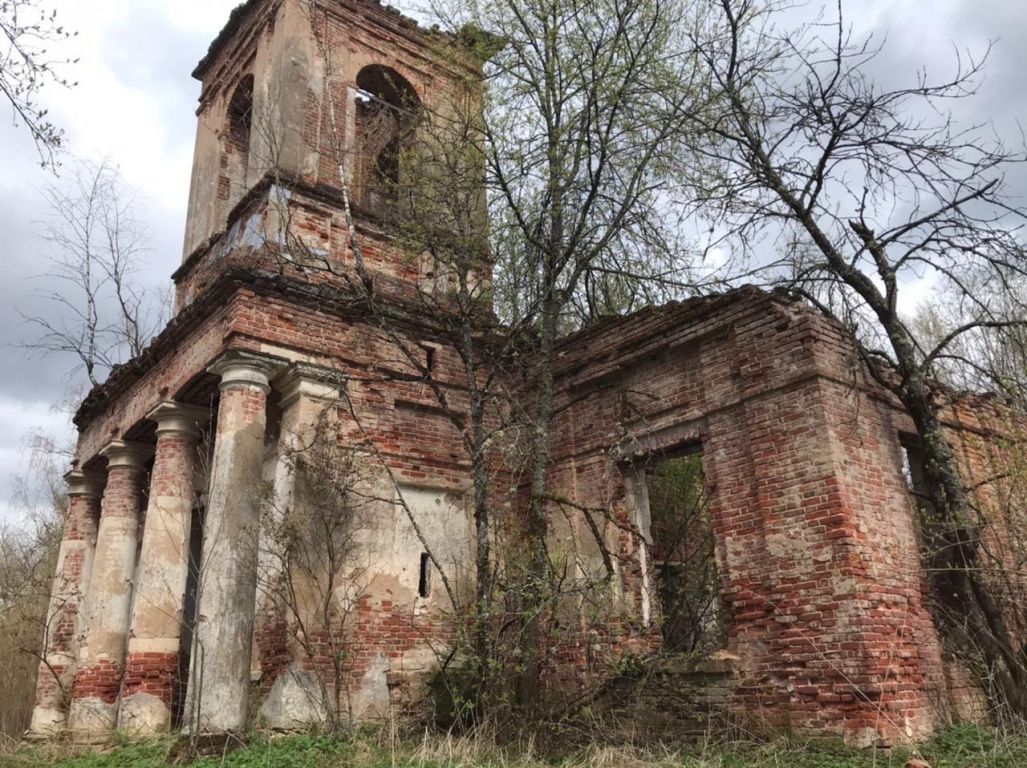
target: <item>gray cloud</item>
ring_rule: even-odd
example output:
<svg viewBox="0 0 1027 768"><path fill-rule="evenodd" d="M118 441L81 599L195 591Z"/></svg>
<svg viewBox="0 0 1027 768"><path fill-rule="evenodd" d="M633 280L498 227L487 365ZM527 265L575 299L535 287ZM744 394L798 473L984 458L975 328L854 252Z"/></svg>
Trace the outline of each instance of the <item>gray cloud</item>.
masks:
<svg viewBox="0 0 1027 768"><path fill-rule="evenodd" d="M70 23L83 22L82 60L73 74L82 83L73 94L52 88L48 94L57 120L67 128L71 152L95 158L109 152L140 191L141 211L152 240L140 277L151 284L166 284L180 257L198 86L189 74L237 0L183 0L170 6L163 0L103 0L86 4L78 0L53 0ZM36 223L43 215L37 189L51 179L38 169L33 145L22 130L0 122L0 154L4 159L4 173L0 178L0 245L5 271L0 287L0 413L7 429L0 431L0 519L8 506L2 503L7 479L20 468L22 434L34 426L57 430L61 422L45 405L62 400L79 379L68 379L69 359L29 357L19 345L30 331L18 319L15 307L32 313L41 307L33 291L46 285L32 277L46 271L46 253ZM1019 4L1003 0L942 0L930 4L915 0L847 4L847 12L854 25L888 39L885 51L873 66L874 75L889 85L912 81L920 66L939 76L953 71L954 47L981 50L993 39L995 44L979 97L958 106L962 119L993 122L998 133L1010 142L1020 141L1018 122L1024 115L1025 99L1021 82L1027 67L1027 31ZM1009 178L1013 192L1027 197L1027 168Z"/></svg>

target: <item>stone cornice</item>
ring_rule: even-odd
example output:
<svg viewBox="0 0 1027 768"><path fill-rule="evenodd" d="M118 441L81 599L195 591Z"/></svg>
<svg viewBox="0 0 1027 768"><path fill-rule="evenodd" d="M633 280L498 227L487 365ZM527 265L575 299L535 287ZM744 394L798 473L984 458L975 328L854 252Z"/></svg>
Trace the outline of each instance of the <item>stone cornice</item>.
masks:
<svg viewBox="0 0 1027 768"><path fill-rule="evenodd" d="M371 312L355 292L338 286L309 283L270 272L253 269L236 269L223 274L192 303L179 313L139 356L113 369L107 380L89 391L72 420L82 430L113 401L158 364L166 356L188 339L189 335L206 320L229 305L232 298L244 289L263 296L278 296L303 307L331 314L341 319L356 321L366 320ZM398 301L388 308L386 318L398 330L414 330L426 337L441 337L445 330L438 322L426 317L422 308L404 305Z"/></svg>
<svg viewBox="0 0 1027 768"><path fill-rule="evenodd" d="M108 459L108 470L120 467L137 470L143 469L146 463L153 454L153 446L151 445L120 440L114 440L101 450L100 454Z"/></svg>
<svg viewBox="0 0 1027 768"><path fill-rule="evenodd" d="M220 239L226 236L236 222L245 215L247 211L263 201L270 191L278 187L300 194L318 203L341 210L346 203L341 188L326 183L313 183L279 170L266 172L243 196L227 214L225 228L213 234L189 254L171 276L176 285L186 279L193 270L203 263L204 257L216 247ZM355 228L359 231L370 232L387 239L395 239L384 226L382 216L354 201L349 201L353 213Z"/></svg>
<svg viewBox="0 0 1027 768"><path fill-rule="evenodd" d="M78 470L69 471L64 477L68 485L68 497L74 497L79 496L93 498L102 498L105 480L101 473Z"/></svg>
<svg viewBox="0 0 1027 768"><path fill-rule="evenodd" d="M172 401L164 401L157 406L146 416L150 420L157 423L157 434L179 434L188 438L195 439L199 436L201 427L210 420L210 410Z"/></svg>
<svg viewBox="0 0 1027 768"><path fill-rule="evenodd" d="M403 14L399 11L377 0L334 0L334 4L339 10L351 14L358 11L366 13L385 28L423 46L433 37L450 36L439 29L426 29L420 26L417 21ZM265 0L246 0L232 11L226 24L211 43L207 52L194 69L191 76L201 81L208 71L212 67L221 51L246 23Z"/></svg>

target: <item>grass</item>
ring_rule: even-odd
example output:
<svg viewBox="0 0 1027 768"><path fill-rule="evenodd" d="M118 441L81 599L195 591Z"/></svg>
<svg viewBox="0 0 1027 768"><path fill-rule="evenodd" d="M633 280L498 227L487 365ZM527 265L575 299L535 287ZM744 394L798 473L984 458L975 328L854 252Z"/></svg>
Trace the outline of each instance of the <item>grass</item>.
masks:
<svg viewBox="0 0 1027 768"><path fill-rule="evenodd" d="M911 753L897 749L887 753L855 750L827 742L802 742L783 739L765 743L698 744L680 751L593 747L571 757L546 759L530 747L500 748L482 739L427 737L422 740L391 740L383 734L348 737L305 735L270 738L256 735L244 749L191 763L192 768L903 768ZM919 755L934 768L1021 768L1027 765L1027 731L1015 733L962 725L945 732L919 748ZM54 745L15 747L0 755L0 768L166 768L171 747L169 740L137 744L122 744L100 754Z"/></svg>

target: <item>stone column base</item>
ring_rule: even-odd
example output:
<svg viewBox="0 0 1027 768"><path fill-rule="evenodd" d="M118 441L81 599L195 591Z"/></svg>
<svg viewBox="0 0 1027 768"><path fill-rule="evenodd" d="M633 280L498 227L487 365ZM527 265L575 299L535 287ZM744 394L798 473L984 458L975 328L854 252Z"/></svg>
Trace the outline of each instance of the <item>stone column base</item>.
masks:
<svg viewBox="0 0 1027 768"><path fill-rule="evenodd" d="M59 738L65 734L67 722L67 713L63 709L52 707L36 706L33 712L30 728L23 734L23 740L31 742L41 742L52 741Z"/></svg>
<svg viewBox="0 0 1027 768"><path fill-rule="evenodd" d="M109 739L117 723L117 699L120 688L122 675L120 665L107 661L102 661L79 669L76 675L72 700L68 716L69 732L74 741L82 743L101 743Z"/></svg>
<svg viewBox="0 0 1027 768"><path fill-rule="evenodd" d="M119 727L131 733L146 734L166 733L171 730L172 719L171 704L178 675L178 652L134 652L130 650L121 693L122 701L118 719Z"/></svg>
<svg viewBox="0 0 1027 768"><path fill-rule="evenodd" d="M69 717L69 736L73 742L83 744L101 744L106 743L112 738L117 716L117 703L97 698L81 698L73 701Z"/></svg>

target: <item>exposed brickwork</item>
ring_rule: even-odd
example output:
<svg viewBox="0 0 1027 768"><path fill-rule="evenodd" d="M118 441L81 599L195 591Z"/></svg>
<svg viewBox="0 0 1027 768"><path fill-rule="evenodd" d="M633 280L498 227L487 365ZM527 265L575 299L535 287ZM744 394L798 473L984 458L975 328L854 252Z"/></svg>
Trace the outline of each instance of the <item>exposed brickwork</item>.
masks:
<svg viewBox="0 0 1027 768"><path fill-rule="evenodd" d="M100 509L99 495L77 493L70 497L55 576L46 632L45 663L40 662L35 697L35 706L61 719L66 718L75 672L81 631L80 616Z"/></svg>
<svg viewBox="0 0 1027 768"><path fill-rule="evenodd" d="M841 332L807 312L752 292L640 315L619 326L601 328L569 344L562 381L576 401L555 424L553 485L582 504L610 509L630 525L634 510L627 469L633 457L701 442L710 483L724 598L731 620L731 649L743 659L739 707L761 711L768 722L814 731L877 732L891 739L927 733L933 720L931 701L943 696L945 683L936 633L924 607L912 518L901 475L897 431L889 402L870 388L852 396L852 361ZM398 361L402 358L374 328L259 287L238 291L220 327L235 348L301 350L321 363L354 377L347 391L363 427L347 437L372 440L400 477L460 487L469 469L451 425L424 384L378 381L369 373L379 359ZM580 635L559 633L554 658L599 671L626 649L639 652L654 645L654 630L638 621L640 583L633 536L622 531L613 534L631 620L619 625L600 617ZM459 378L458 362L443 349L437 354L436 376ZM278 675L269 667L260 685ZM370 659L384 646L369 644ZM588 537L580 524L574 535Z"/></svg>
<svg viewBox="0 0 1027 768"><path fill-rule="evenodd" d="M48 632L49 648L52 652L66 653L73 656L77 649L76 636L79 612L87 566L88 550L94 545L99 511L99 498L92 496L75 496L70 499L62 543L62 554L56 579L58 585L55 591L55 600L59 603L56 614L50 621Z"/></svg>
<svg viewBox="0 0 1027 768"><path fill-rule="evenodd" d="M106 729L114 726L113 714L121 686L129 626L131 589L139 522L143 501L146 476L140 454L123 443L108 454L111 458L102 505L102 513L97 537L95 563L90 579L81 662L75 673L70 714L71 728L91 733L98 728ZM103 726L84 714L92 708L91 701L109 706Z"/></svg>
<svg viewBox="0 0 1027 768"><path fill-rule="evenodd" d="M170 709L176 700L177 692L185 683L179 679L179 650L157 652L132 650L132 643L154 641L174 644L180 636L183 622L181 600L186 588L189 526L188 516L182 514L182 508L189 511L194 503L193 479L197 437L192 431L158 431L153 467L149 479L150 506L148 510L149 524L159 527L145 531L140 552L142 562L137 570L132 631L121 694L123 699L138 693L155 695Z"/></svg>
<svg viewBox="0 0 1027 768"><path fill-rule="evenodd" d="M72 699L96 699L108 704L113 704L117 701L121 686L122 678L122 665L113 661L102 660L89 663L79 668L76 674L72 694Z"/></svg>
<svg viewBox="0 0 1027 768"><path fill-rule="evenodd" d="M192 474L194 467L193 457L196 450L196 437L174 432L166 432L157 436L154 465L150 475L149 495L153 496L192 497Z"/></svg>
<svg viewBox="0 0 1027 768"><path fill-rule="evenodd" d="M289 625L282 611L275 609L271 606L265 604L258 614L254 634L257 658L260 674L256 692L260 700L266 696L277 679L288 670L293 660L289 645Z"/></svg>
<svg viewBox="0 0 1027 768"><path fill-rule="evenodd" d="M338 653L341 663L339 682L344 686L341 697L345 708L347 693L357 691L367 682L366 677L376 663L386 659L390 667L388 678L391 705L409 712L424 711L423 691L433 671L419 663L411 669L404 667L404 658L408 651L420 648L435 649L442 656L454 640L454 627L448 619L438 612L416 616L408 606L398 605L392 600L366 594L358 598L349 615L336 617L330 630L314 624L302 642L290 652L288 622L281 616L264 620L256 633L261 674L257 688L259 697L266 695L275 681L297 663L304 669L321 677L333 697L336 682L334 653Z"/></svg>
<svg viewBox="0 0 1027 768"><path fill-rule="evenodd" d="M587 341L567 344L565 385L576 399L559 426L560 463L573 464L575 499L588 506L614 508L629 506L630 459L698 443L702 445L722 580L722 596L730 617L730 649L743 658L739 705L773 724L814 731L876 732L892 739L929 733L933 719L927 691L942 675L937 637L923 604L917 545L894 432L886 408L851 388L853 369L838 331L812 314L754 293L643 314L621 325L595 331ZM607 351L587 363L578 359L596 349ZM567 489L569 480L556 473L555 484ZM591 381L596 395L581 399Z"/></svg>
<svg viewBox="0 0 1027 768"><path fill-rule="evenodd" d="M35 703L37 707L51 707L67 715L67 705L71 695L70 685L74 680L68 665L50 663L49 667L41 663L37 678L35 692ZM67 689L62 685L66 682L69 684Z"/></svg>
<svg viewBox="0 0 1027 768"><path fill-rule="evenodd" d="M135 521L139 518L145 493L146 474L139 468L130 466L117 466L110 469L108 473L102 506L102 518L124 518Z"/></svg>
<svg viewBox="0 0 1027 768"><path fill-rule="evenodd" d="M851 359L840 331L800 309L753 292L641 315L618 326L606 326L568 344L560 382L575 399L555 424L553 486L583 505L611 509L626 527L633 523L630 469L633 458L701 442L711 491L723 596L730 618L730 649L741 658L738 709L760 714L766 722L813 732L823 730L904 740L929 732L934 719L932 701L944 695L945 679L937 635L924 606L913 521L900 470L898 435L890 402L868 389L853 395ZM377 361L402 359L373 327L266 289L242 287L230 301L218 328L235 349L298 351L353 378L347 392L363 426L346 437L371 440L401 478L457 487L466 482L468 465L457 445L454 429L425 385L382 380L369 374ZM625 619L597 616L583 629L555 631L552 662L596 674L609 668L623 652L641 653L658 645L657 633L640 620L637 540L624 530L610 534L622 566ZM357 624L350 675L356 685L377 656L401 653L441 631L379 608L380 617ZM260 634L261 690L266 691L288 665L281 625ZM437 376L458 378L458 363L443 348L437 355ZM573 535L588 538L579 523ZM170 357L170 371L183 364Z"/></svg>
<svg viewBox="0 0 1027 768"><path fill-rule="evenodd" d="M146 653L130 654L126 662L120 695L123 698L139 693L149 694L157 697L170 708L176 696L176 689L179 684L178 677L178 653Z"/></svg>

